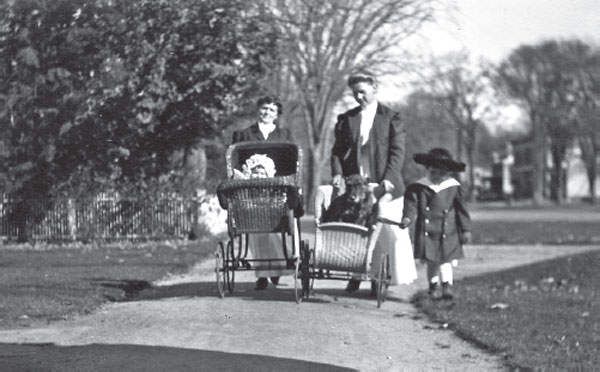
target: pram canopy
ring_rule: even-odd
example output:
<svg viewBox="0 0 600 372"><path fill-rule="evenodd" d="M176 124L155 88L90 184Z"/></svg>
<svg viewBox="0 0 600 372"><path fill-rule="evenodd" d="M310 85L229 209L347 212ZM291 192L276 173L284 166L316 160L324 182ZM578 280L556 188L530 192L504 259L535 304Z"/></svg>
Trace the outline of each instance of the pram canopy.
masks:
<svg viewBox="0 0 600 372"><path fill-rule="evenodd" d="M255 154L265 154L274 161L276 169L276 177L292 176L297 186L301 187L302 155L302 149L294 143L288 142L250 141L233 144L229 147L226 154L227 170L228 178L233 179L234 169L242 170L242 166L246 160Z"/></svg>

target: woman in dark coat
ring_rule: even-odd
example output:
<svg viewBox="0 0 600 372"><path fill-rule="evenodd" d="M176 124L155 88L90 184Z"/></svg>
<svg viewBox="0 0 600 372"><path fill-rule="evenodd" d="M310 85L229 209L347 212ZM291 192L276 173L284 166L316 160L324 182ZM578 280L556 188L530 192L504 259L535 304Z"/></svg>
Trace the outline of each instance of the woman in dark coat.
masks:
<svg viewBox="0 0 600 372"><path fill-rule="evenodd" d="M242 130L233 132L232 139L232 144L240 142L251 141L294 142L293 136L291 130L279 127L276 121L282 112L282 105L278 98L274 96L264 96L257 101L258 111L258 118L257 122ZM282 249L281 235L277 234L249 234L249 245L253 259L270 259L285 258ZM268 277L270 277L273 284L278 285L280 275L292 274L291 271L280 268L272 268L274 269L256 271L257 280L255 289L260 290L266 289L268 285Z"/></svg>
<svg viewBox="0 0 600 372"><path fill-rule="evenodd" d="M439 280L442 282L442 297L449 299L453 297L451 287L453 283L452 265L456 260L464 257L463 245L470 240L471 223L463 190L460 183L450 174L464 171L465 164L452 160L450 153L444 148L435 148L424 154L415 154L414 159L417 163L427 166L427 176L408 186L405 194L403 215L401 225L405 228L414 222L414 257L423 260L427 263L427 272L430 294L434 297L438 297Z"/></svg>
<svg viewBox="0 0 600 372"><path fill-rule="evenodd" d="M292 133L289 129L279 127L275 120L282 114L282 105L278 98L273 96L266 96L260 98L257 102L259 113L257 122L243 130L233 132L232 140L232 144L239 142L250 141L285 141L292 142L294 141Z"/></svg>

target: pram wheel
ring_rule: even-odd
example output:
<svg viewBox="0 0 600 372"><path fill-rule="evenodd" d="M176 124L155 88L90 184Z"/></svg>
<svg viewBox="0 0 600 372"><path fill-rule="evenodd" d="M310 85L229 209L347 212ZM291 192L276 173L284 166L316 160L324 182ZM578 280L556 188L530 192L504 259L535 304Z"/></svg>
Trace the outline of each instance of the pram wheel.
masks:
<svg viewBox="0 0 600 372"><path fill-rule="evenodd" d="M382 304L385 300L387 289L389 285L390 280L389 275L389 255L386 254L382 259L377 279L376 278L377 289L376 293L377 297L377 307L380 308Z"/></svg>
<svg viewBox="0 0 600 372"><path fill-rule="evenodd" d="M225 266L224 271L227 288L230 294L233 294L234 289L235 273L235 268L228 266L229 263L234 263L235 258L234 245L232 240L229 240L227 247L227 253L225 261Z"/></svg>
<svg viewBox="0 0 600 372"><path fill-rule="evenodd" d="M309 248L309 244L307 240L301 241L300 253L300 257L301 261L300 266L300 271L302 290L302 297L307 298L309 297L311 288L312 288L311 281L311 277L310 258L311 252Z"/></svg>
<svg viewBox="0 0 600 372"><path fill-rule="evenodd" d="M295 300L298 305L302 302L302 293L303 295L300 273L301 260L299 256L295 258L295 265L294 274L293 276L294 282Z"/></svg>
<svg viewBox="0 0 600 372"><path fill-rule="evenodd" d="M224 274L226 270L225 261L225 251L223 243L219 241L217 249L215 253L215 270L217 286L219 297L223 298L225 294L225 281L226 275Z"/></svg>

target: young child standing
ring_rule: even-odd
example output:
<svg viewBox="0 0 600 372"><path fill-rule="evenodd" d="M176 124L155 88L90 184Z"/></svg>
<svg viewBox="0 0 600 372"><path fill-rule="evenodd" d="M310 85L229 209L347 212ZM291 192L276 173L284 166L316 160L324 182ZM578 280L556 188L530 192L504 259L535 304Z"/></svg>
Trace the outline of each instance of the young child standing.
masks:
<svg viewBox="0 0 600 372"><path fill-rule="evenodd" d="M430 297L437 299L441 298L448 299L453 299L453 263L456 264L456 260L464 257L462 245L471 242L471 224L463 189L458 181L450 175L456 172L464 172L465 164L452 159L449 151L443 148L433 148L427 153L414 154L414 160L418 163L424 165L427 170L427 176L407 187L404 197L404 208L400 227L405 228L412 224L414 225L414 257L426 262Z"/></svg>

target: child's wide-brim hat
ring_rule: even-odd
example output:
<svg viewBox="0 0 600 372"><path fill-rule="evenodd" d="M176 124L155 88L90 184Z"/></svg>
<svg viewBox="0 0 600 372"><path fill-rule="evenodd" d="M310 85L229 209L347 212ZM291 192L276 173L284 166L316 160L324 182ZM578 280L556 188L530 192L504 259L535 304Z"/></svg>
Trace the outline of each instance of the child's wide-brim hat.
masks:
<svg viewBox="0 0 600 372"><path fill-rule="evenodd" d="M460 162L453 160L451 155L449 151L443 148L435 148L426 153L419 153L415 154L413 158L416 162L425 166L445 170L451 172L463 172L466 166L465 163Z"/></svg>

